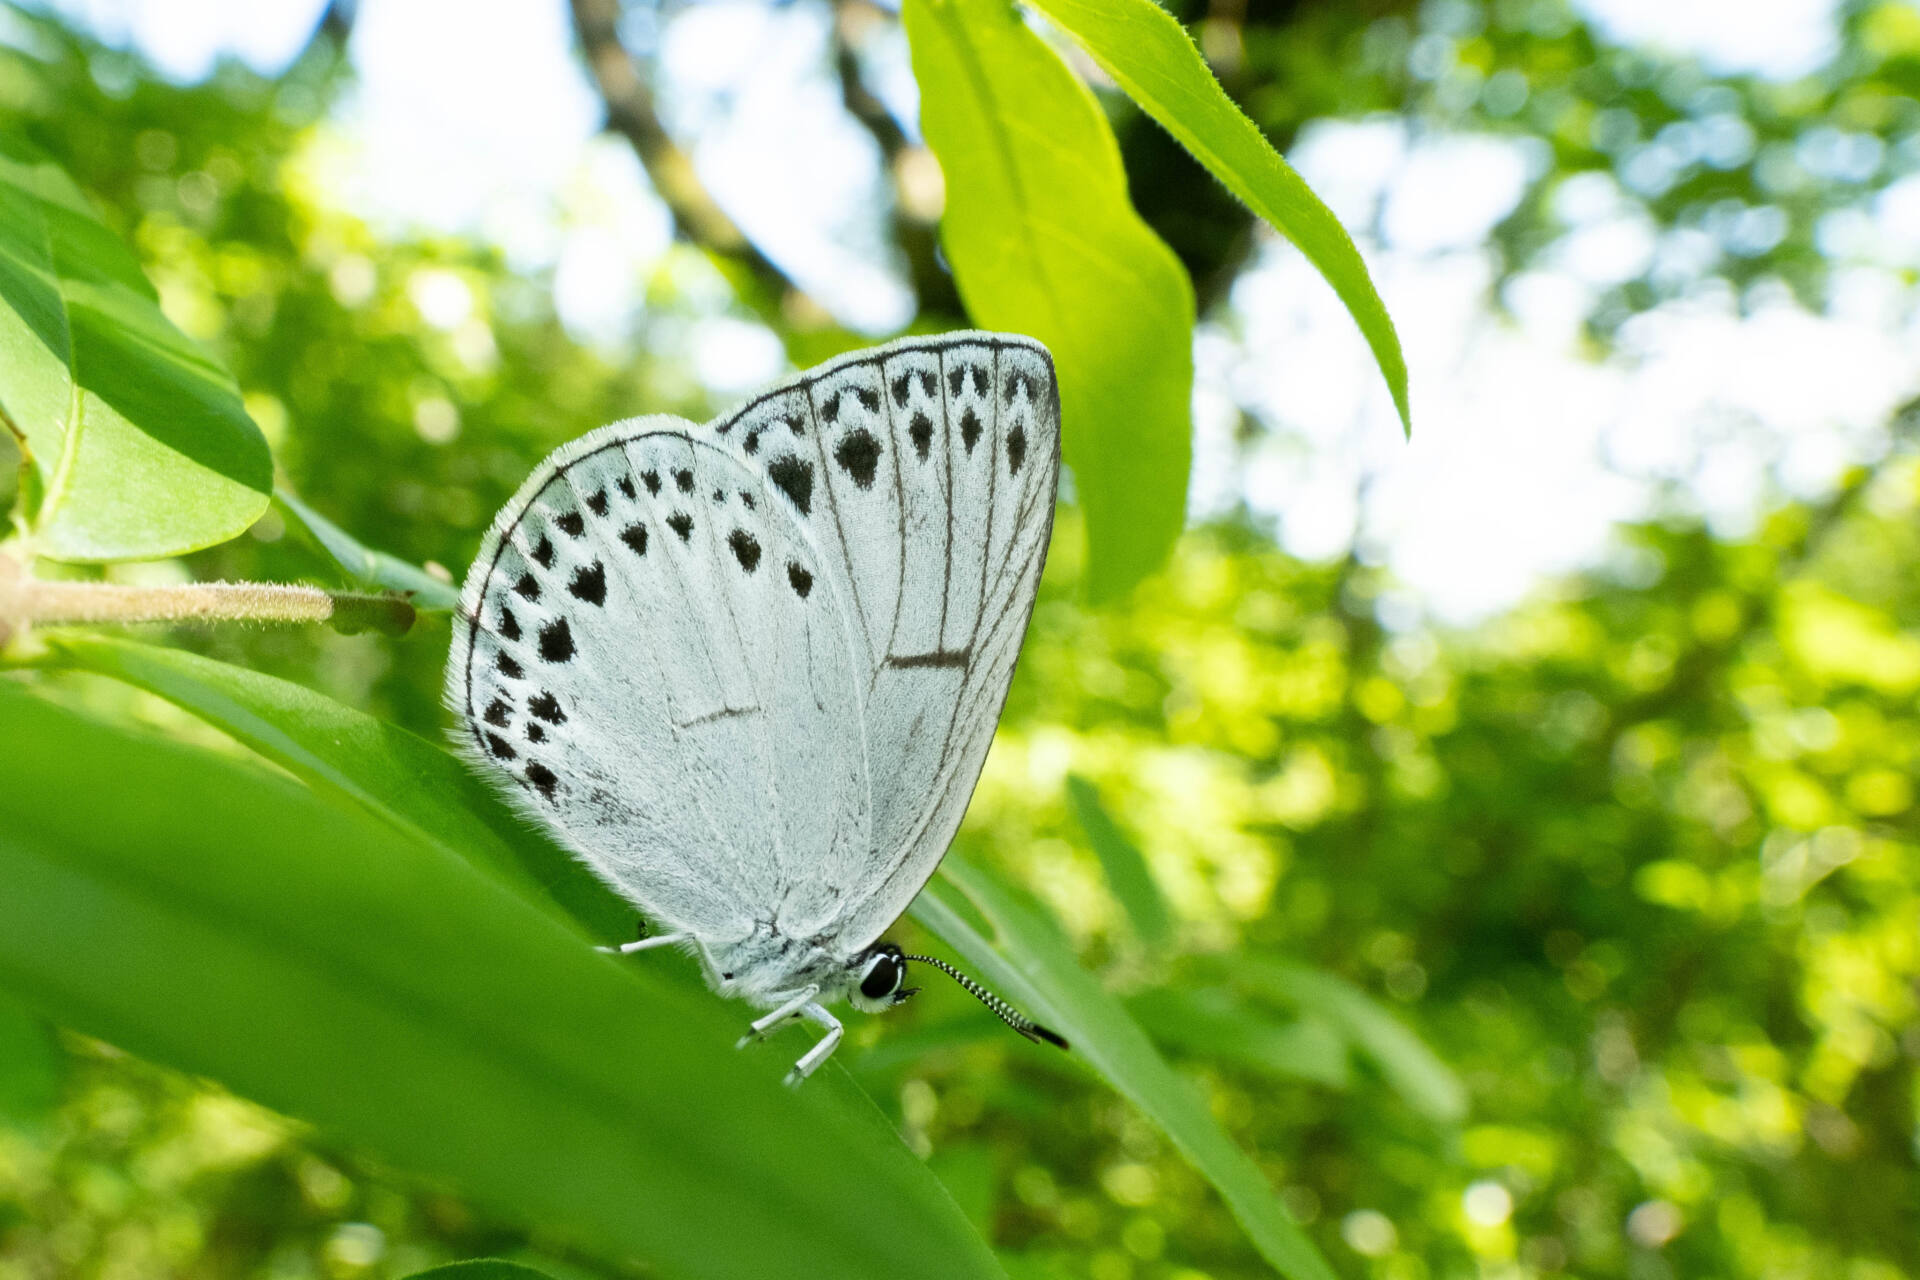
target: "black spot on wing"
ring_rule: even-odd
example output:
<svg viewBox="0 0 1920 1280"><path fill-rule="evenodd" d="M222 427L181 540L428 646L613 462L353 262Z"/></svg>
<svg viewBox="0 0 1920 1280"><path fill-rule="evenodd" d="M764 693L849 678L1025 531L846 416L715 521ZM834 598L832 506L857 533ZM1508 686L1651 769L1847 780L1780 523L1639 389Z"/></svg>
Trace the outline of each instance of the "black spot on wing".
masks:
<svg viewBox="0 0 1920 1280"><path fill-rule="evenodd" d="M743 443L744 452L749 456L757 455L760 440L763 430L755 429L747 434Z"/></svg>
<svg viewBox="0 0 1920 1280"><path fill-rule="evenodd" d="M813 575L796 562L788 562L788 577L790 585L798 597L804 600L810 593L813 583Z"/></svg>
<svg viewBox="0 0 1920 1280"><path fill-rule="evenodd" d="M674 478L676 485L683 494L692 492L694 480L691 470L682 468L674 471Z"/></svg>
<svg viewBox="0 0 1920 1280"><path fill-rule="evenodd" d="M524 675L524 671L518 662L508 654L501 652L496 655L495 665L500 674L511 679L521 679Z"/></svg>
<svg viewBox="0 0 1920 1280"><path fill-rule="evenodd" d="M567 716L554 695L549 691L543 691L528 701L527 708L533 715L556 725L566 722Z"/></svg>
<svg viewBox="0 0 1920 1280"><path fill-rule="evenodd" d="M984 397L989 393L989 380L985 369L981 365L970 366L969 371L974 392L977 396Z"/></svg>
<svg viewBox="0 0 1920 1280"><path fill-rule="evenodd" d="M837 391L830 395L821 407L821 418L830 426L836 423L840 411L841 393Z"/></svg>
<svg viewBox="0 0 1920 1280"><path fill-rule="evenodd" d="M657 470L650 469L642 474L642 479L650 495L657 496L660 490L660 478Z"/></svg>
<svg viewBox="0 0 1920 1280"><path fill-rule="evenodd" d="M862 427L848 433L835 448L834 457L842 468L862 490L872 488L880 453L880 446L873 434Z"/></svg>
<svg viewBox="0 0 1920 1280"><path fill-rule="evenodd" d="M1023 464L1027 449L1027 440L1023 425L1017 424L1009 432L1007 438L1007 449L1010 474L1017 475Z"/></svg>
<svg viewBox="0 0 1920 1280"><path fill-rule="evenodd" d="M485 738L490 753L496 758L509 760L517 758L517 754L509 744L498 734L486 733Z"/></svg>
<svg viewBox="0 0 1920 1280"><path fill-rule="evenodd" d="M924 369L918 372L918 378L923 394L931 397L935 392L937 384L936 379L932 372Z"/></svg>
<svg viewBox="0 0 1920 1280"><path fill-rule="evenodd" d="M625 527L620 534L621 540L637 555L646 555L648 530L643 524L635 523Z"/></svg>
<svg viewBox="0 0 1920 1280"><path fill-rule="evenodd" d="M923 461L928 458L933 431L933 425L930 418L925 413L917 412L913 415L909 428L909 435L918 456Z"/></svg>
<svg viewBox="0 0 1920 1280"><path fill-rule="evenodd" d="M528 601L537 601L540 597L540 590L538 582L530 572L524 572L514 586L514 590Z"/></svg>
<svg viewBox="0 0 1920 1280"><path fill-rule="evenodd" d="M870 413L875 413L879 411L881 403L879 395L871 389L866 387L855 387L854 393L862 407Z"/></svg>
<svg viewBox="0 0 1920 1280"><path fill-rule="evenodd" d="M747 530L737 528L729 535L728 544L743 569L750 574L756 570L761 557L761 549L759 543Z"/></svg>
<svg viewBox="0 0 1920 1280"><path fill-rule="evenodd" d="M570 511L557 517L555 522L569 537L578 538L584 533L585 523L584 519L578 511Z"/></svg>
<svg viewBox="0 0 1920 1280"><path fill-rule="evenodd" d="M528 763L525 775L526 781L536 789L545 798L551 801L557 789L558 779L551 769L537 761Z"/></svg>
<svg viewBox="0 0 1920 1280"><path fill-rule="evenodd" d="M776 459L769 465L767 473L769 478L792 502L803 515L810 514L810 503L813 484L813 469L811 464L803 461L796 456L789 454Z"/></svg>
<svg viewBox="0 0 1920 1280"><path fill-rule="evenodd" d="M748 510L753 510L756 506L756 502L752 494L746 490L739 490L738 495L740 500Z"/></svg>
<svg viewBox="0 0 1920 1280"><path fill-rule="evenodd" d="M495 698L488 707L483 717L486 723L498 727L506 727L511 721L511 706L503 699Z"/></svg>
<svg viewBox="0 0 1920 1280"><path fill-rule="evenodd" d="M508 640L518 640L521 634L521 630L517 619L510 609L503 602L499 608L499 618L497 628L499 635Z"/></svg>
<svg viewBox="0 0 1920 1280"><path fill-rule="evenodd" d="M576 570L568 588L571 595L594 606L603 606L606 595L606 571L602 561L596 560L590 565Z"/></svg>
<svg viewBox="0 0 1920 1280"><path fill-rule="evenodd" d="M1005 384L1005 402L1012 406L1023 392L1030 397L1032 393L1032 381L1025 373L1017 371L1009 374Z"/></svg>
<svg viewBox="0 0 1920 1280"><path fill-rule="evenodd" d="M532 550L532 557L542 568L551 568L555 555L553 546L549 537L543 534L538 542Z"/></svg>
<svg viewBox="0 0 1920 1280"><path fill-rule="evenodd" d="M684 542L689 542L693 526L692 516L684 512L676 512L668 518L667 523L671 530Z"/></svg>
<svg viewBox="0 0 1920 1280"><path fill-rule="evenodd" d="M606 493L604 489L597 491L586 499L586 505L595 516L605 516L609 509L609 501Z"/></svg>
<svg viewBox="0 0 1920 1280"><path fill-rule="evenodd" d="M616 485L623 496L629 500L636 500L637 492L631 477L623 475L616 480Z"/></svg>
<svg viewBox="0 0 1920 1280"><path fill-rule="evenodd" d="M969 407L963 411L961 422L961 435L963 444L967 452L971 453L982 432L982 422L973 408Z"/></svg>
<svg viewBox="0 0 1920 1280"><path fill-rule="evenodd" d="M908 373L903 372L893 379L891 385L893 397L897 406L904 408L908 401L910 394L910 379Z"/></svg>
<svg viewBox="0 0 1920 1280"><path fill-rule="evenodd" d="M551 663L562 663L570 661L576 651L569 624L566 618L556 618L541 627L539 635L539 650L542 660Z"/></svg>
<svg viewBox="0 0 1920 1280"><path fill-rule="evenodd" d="M528 741L535 743L542 743L546 741L546 732L543 726L536 722L528 722L525 733Z"/></svg>
<svg viewBox="0 0 1920 1280"><path fill-rule="evenodd" d="M956 367L948 372L948 384L950 396L957 397L961 394L964 374L962 368Z"/></svg>

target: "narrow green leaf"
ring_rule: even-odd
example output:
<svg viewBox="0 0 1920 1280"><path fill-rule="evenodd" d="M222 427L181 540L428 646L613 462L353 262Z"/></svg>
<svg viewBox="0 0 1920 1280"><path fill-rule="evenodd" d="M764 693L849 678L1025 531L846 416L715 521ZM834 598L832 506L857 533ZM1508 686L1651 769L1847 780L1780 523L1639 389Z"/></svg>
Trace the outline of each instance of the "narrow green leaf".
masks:
<svg viewBox="0 0 1920 1280"><path fill-rule="evenodd" d="M1279 999L1335 1025L1361 1053L1376 1065L1388 1083L1411 1105L1434 1120L1450 1123L1465 1117L1468 1099L1462 1082L1419 1038L1363 991L1338 977L1301 965L1266 957L1249 955L1236 958L1232 972L1241 988Z"/></svg>
<svg viewBox="0 0 1920 1280"><path fill-rule="evenodd" d="M1087 523L1089 592L1095 600L1114 599L1161 564L1182 529L1190 463L1193 293L1180 262L1131 207L1115 137L1090 93L1003 0L906 0L903 10L920 92L923 130L945 173L947 198L941 236L969 314L983 327L1029 333L1051 348L1060 380L1065 455Z"/></svg>
<svg viewBox="0 0 1920 1280"><path fill-rule="evenodd" d="M497 1259L477 1259L442 1265L412 1275L406 1280L553 1280L547 1273L519 1264Z"/></svg>
<svg viewBox="0 0 1920 1280"><path fill-rule="evenodd" d="M1152 1121L1221 1194L1257 1249L1284 1275L1297 1280L1332 1280L1333 1272L1280 1204L1257 1165L1229 1139L1192 1085L1173 1071L1119 1002L1081 968L1040 907L980 867L950 852L941 870L913 906L913 917L961 953L990 985L1070 1040L1073 1052L1095 1068ZM991 941L967 918L976 911L995 935Z"/></svg>
<svg viewBox="0 0 1920 1280"><path fill-rule="evenodd" d="M1173 931L1170 913L1140 849L1125 834L1107 811L1094 784L1075 774L1067 779L1069 802L1101 863L1109 884L1141 941L1152 950L1164 950L1172 941Z"/></svg>
<svg viewBox="0 0 1920 1280"><path fill-rule="evenodd" d="M1000 1275L997 1263L936 1179L897 1141L825 1094L779 1087L781 1063L731 1050L740 1025L731 1009L583 946L574 933L458 858L297 785L208 753L130 736L0 683L0 740L8 743L7 782L0 794L0 982L58 1020L158 1061L212 1077L414 1172L453 1184L489 1210L560 1233L610 1261L647 1260L667 1275L701 1277L974 1277Z"/></svg>
<svg viewBox="0 0 1920 1280"><path fill-rule="evenodd" d="M1073 37L1140 107L1163 126L1248 207L1298 246L1342 299L1372 349L1406 431L1411 429L1407 368L1394 326L1350 237L1334 216L1226 93L1179 22L1151 0L1027 0Z"/></svg>
<svg viewBox="0 0 1920 1280"><path fill-rule="evenodd" d="M459 603L459 589L392 555L368 547L284 489L277 489L274 495L281 505L342 568L355 583L408 593L417 607L428 609L454 609Z"/></svg>
<svg viewBox="0 0 1920 1280"><path fill-rule="evenodd" d="M65 1061L44 1016L22 1004L8 992L0 991L0 1122L30 1123L43 1117L57 1103Z"/></svg>
<svg viewBox="0 0 1920 1280"><path fill-rule="evenodd" d="M539 886L601 941L624 939L632 930L635 912L612 895L575 859L510 811L505 803L447 751L400 728L290 682L181 651L112 637L75 632L55 637L50 645L59 664L104 675L150 692L205 720L316 788L332 792L426 840Z"/></svg>
<svg viewBox="0 0 1920 1280"><path fill-rule="evenodd" d="M265 510L271 487L271 463L265 439L246 413L232 378L164 317L130 250L93 216L82 193L56 165L19 139L0 132L0 414L26 445L39 498L37 510L27 513L39 554L62 560L96 562L160 557L205 547L238 535Z"/></svg>
<svg viewBox="0 0 1920 1280"><path fill-rule="evenodd" d="M1129 1013L1156 1042L1196 1057L1232 1062L1277 1079L1310 1081L1343 1090L1352 1082L1347 1047L1341 1035L1324 1020L1309 1018L1278 1024L1225 990L1158 988L1138 994L1125 1002Z"/></svg>

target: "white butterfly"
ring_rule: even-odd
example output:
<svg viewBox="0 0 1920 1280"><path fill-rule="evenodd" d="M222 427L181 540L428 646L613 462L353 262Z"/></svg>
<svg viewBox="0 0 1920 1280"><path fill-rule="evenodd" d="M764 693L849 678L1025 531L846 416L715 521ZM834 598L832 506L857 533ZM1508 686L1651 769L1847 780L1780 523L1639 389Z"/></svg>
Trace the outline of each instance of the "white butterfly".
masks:
<svg viewBox="0 0 1920 1280"><path fill-rule="evenodd" d="M658 931L622 952L679 943L697 954L714 989L766 1009L742 1044L797 1016L826 1030L788 1076L796 1084L829 1056L843 1029L823 1005L841 997L870 1012L907 999L906 960L925 960L953 975L1028 1038L1063 1042L944 964L879 942L931 875L958 828L991 740L1032 608L1053 521L1059 458L1058 388L1047 349L1025 337L968 332L898 341L816 367L705 426L662 415L619 421L563 446L544 461L497 517L467 578L450 654L446 690L475 758Z"/></svg>

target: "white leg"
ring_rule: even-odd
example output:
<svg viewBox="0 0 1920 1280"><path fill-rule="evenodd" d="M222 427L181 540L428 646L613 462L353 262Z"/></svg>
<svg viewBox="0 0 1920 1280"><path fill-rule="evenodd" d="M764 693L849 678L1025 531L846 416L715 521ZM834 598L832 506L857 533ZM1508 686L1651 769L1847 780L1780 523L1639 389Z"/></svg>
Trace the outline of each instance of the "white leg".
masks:
<svg viewBox="0 0 1920 1280"><path fill-rule="evenodd" d="M671 933L651 936L614 947L601 946L594 949L602 953L623 955L680 943L686 940L691 936L683 932Z"/></svg>
<svg viewBox="0 0 1920 1280"><path fill-rule="evenodd" d="M843 1025L821 1005L809 1003L800 1011L803 1017L824 1028L826 1033L808 1052L799 1059L783 1080L790 1087L796 1087L813 1073L834 1051L843 1036Z"/></svg>
<svg viewBox="0 0 1920 1280"><path fill-rule="evenodd" d="M741 1048L763 1037L780 1024L804 1011L818 994L820 988L816 985L809 985L783 1004L750 1024L749 1032L737 1042L736 1049Z"/></svg>

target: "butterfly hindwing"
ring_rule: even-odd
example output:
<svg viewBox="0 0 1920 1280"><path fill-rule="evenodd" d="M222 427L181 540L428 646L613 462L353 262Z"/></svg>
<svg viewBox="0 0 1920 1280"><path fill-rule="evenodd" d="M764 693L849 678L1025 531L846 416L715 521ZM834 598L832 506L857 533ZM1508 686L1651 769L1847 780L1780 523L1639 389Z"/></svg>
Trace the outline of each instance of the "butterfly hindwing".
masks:
<svg viewBox="0 0 1920 1280"><path fill-rule="evenodd" d="M726 446L690 438L691 424L644 418L602 429L550 457L502 514L469 581L449 685L481 760L519 786L527 807L558 830L594 870L663 925L725 942L778 912L831 914L835 887L817 874L823 862L852 865L871 841L856 643L820 557L762 472Z"/></svg>

